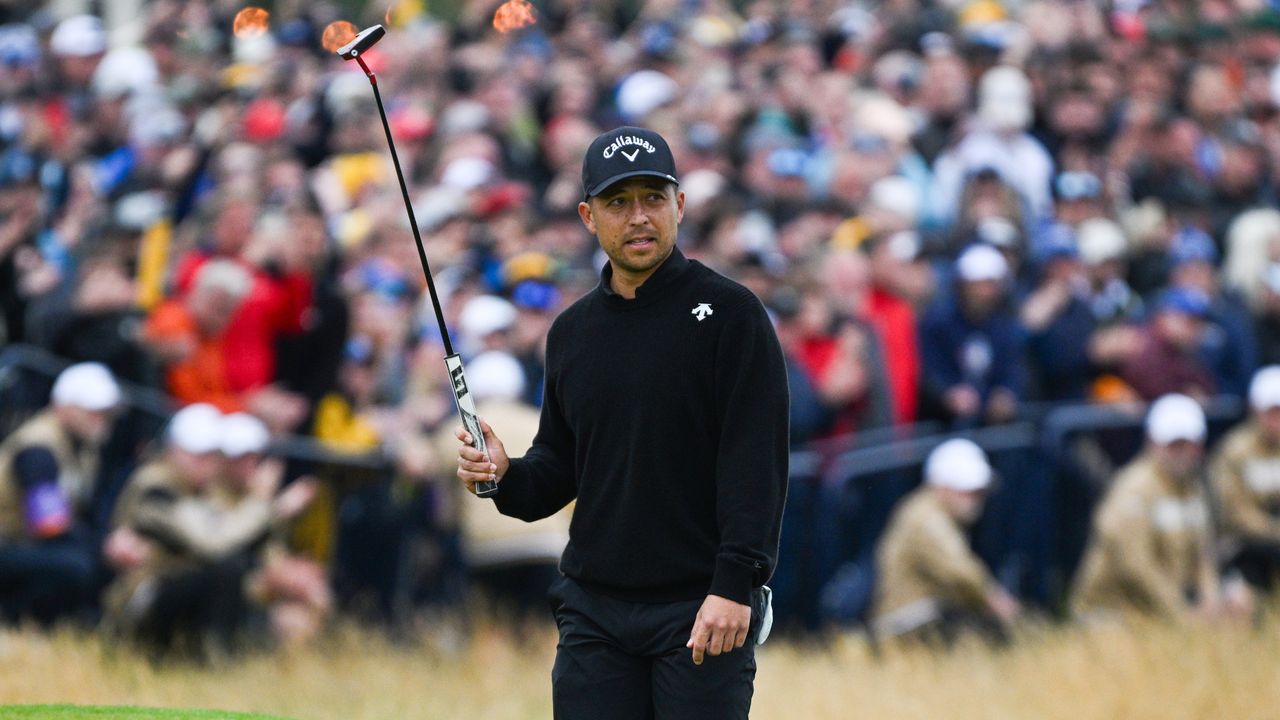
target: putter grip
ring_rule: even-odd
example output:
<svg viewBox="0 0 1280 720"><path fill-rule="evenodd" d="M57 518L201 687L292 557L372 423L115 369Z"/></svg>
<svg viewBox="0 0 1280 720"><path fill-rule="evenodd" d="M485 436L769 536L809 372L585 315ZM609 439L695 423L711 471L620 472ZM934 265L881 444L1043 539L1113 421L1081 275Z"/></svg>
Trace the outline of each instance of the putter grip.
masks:
<svg viewBox="0 0 1280 720"><path fill-rule="evenodd" d="M464 427L472 438L471 446L488 456L488 452L474 402L467 386L461 357L456 353L445 357L445 362L451 381L454 393L456 406ZM498 492L498 483L490 481L476 483L476 494L480 497L490 497Z"/></svg>

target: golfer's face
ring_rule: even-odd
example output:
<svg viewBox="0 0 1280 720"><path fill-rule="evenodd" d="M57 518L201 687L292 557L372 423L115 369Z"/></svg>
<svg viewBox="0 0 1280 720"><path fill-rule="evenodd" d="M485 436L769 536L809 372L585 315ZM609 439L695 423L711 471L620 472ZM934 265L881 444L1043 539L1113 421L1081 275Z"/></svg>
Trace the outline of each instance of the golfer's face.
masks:
<svg viewBox="0 0 1280 720"><path fill-rule="evenodd" d="M672 183L651 177L638 177L624 180L609 187L580 206L580 214L588 230L595 234L603 250L615 266L630 273L644 273L652 270L668 257L675 243L678 225L683 216L684 196Z"/></svg>

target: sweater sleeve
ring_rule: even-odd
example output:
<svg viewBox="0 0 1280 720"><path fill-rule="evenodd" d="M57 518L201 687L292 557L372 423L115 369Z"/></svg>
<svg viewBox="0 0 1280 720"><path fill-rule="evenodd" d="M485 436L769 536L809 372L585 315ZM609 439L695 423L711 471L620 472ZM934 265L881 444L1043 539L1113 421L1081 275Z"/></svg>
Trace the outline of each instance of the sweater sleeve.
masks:
<svg viewBox="0 0 1280 720"><path fill-rule="evenodd" d="M500 513L530 522L555 514L576 497L577 489L573 468L574 446L573 436L564 415L557 391L558 387L552 356L554 345L553 338L549 338L547 370L544 385L544 395L538 430L530 448L523 457L511 459L510 466L499 482L499 491L494 497L495 504Z"/></svg>
<svg viewBox="0 0 1280 720"><path fill-rule="evenodd" d="M782 512L787 488L789 399L785 367L781 349L764 309L753 296L744 300L732 313L721 333L715 357L715 401L720 434L716 457L716 505L720 540L710 593L747 605L751 588L765 584L772 573L777 556Z"/></svg>

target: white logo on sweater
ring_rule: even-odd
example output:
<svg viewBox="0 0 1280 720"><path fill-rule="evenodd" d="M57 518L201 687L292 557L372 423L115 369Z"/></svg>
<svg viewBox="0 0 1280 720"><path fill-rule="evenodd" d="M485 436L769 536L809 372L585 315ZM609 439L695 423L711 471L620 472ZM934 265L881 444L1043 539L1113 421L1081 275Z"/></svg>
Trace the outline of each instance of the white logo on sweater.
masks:
<svg viewBox="0 0 1280 720"><path fill-rule="evenodd" d="M713 314L713 310L708 303L701 303L691 310L691 314L695 315L699 322L703 321L708 316Z"/></svg>

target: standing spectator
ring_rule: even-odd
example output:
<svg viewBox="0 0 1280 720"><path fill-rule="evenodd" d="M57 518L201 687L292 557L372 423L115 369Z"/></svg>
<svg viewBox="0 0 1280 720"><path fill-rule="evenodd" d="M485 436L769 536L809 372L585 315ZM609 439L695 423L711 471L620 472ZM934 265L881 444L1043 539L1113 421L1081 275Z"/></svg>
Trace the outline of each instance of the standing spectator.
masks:
<svg viewBox="0 0 1280 720"><path fill-rule="evenodd" d="M248 273L232 260L215 260L202 265L189 293L184 298L167 300L152 311L143 330L144 343L165 367L165 387L170 394L183 403L208 403L228 412L241 410L246 406L245 398L234 390L230 381L228 367L231 362L224 331L250 291L252 281Z"/></svg>
<svg viewBox="0 0 1280 720"><path fill-rule="evenodd" d="M936 159L934 185L931 194L939 217L949 223L958 219L963 188L968 179L981 171L989 170L1016 191L1027 212L1028 227L1032 227L1050 216L1052 209L1050 184L1053 177L1054 162L1042 144L1025 131L1033 117L1031 85L1024 73L1015 67L1001 65L986 71L979 83L976 125L953 147Z"/></svg>
<svg viewBox="0 0 1280 720"><path fill-rule="evenodd" d="M1280 366L1267 366L1258 371L1250 385L1249 400L1253 413L1251 419L1224 437L1211 466L1210 477L1222 514L1222 531L1220 543L1226 555L1226 567L1241 574L1250 585L1269 592L1275 588L1280 569Z"/></svg>
<svg viewBox="0 0 1280 720"><path fill-rule="evenodd" d="M53 386L49 407L23 424L0 444L0 611L6 621L31 618L46 624L94 605L101 582L101 528L93 527L99 464L99 449L111 430L112 414L122 396L112 374L102 364L86 363L70 366L58 376Z"/></svg>
<svg viewBox="0 0 1280 720"><path fill-rule="evenodd" d="M1093 538L1082 565L1072 599L1073 613L1081 619L1112 613L1138 611L1173 619L1186 619L1194 612L1209 618L1219 611L1218 574L1211 550L1209 504L1199 481L1206 428L1205 416L1199 405L1186 395L1164 395L1152 405L1146 420L1147 447L1142 454L1119 472L1094 517Z"/></svg>
<svg viewBox="0 0 1280 720"><path fill-rule="evenodd" d="M866 311L869 322L875 327L884 349L887 376L893 399L893 419L895 423L908 424L915 422L918 410L921 380L921 362L915 310L910 300L921 291L912 285L919 272L916 266L921 250L920 236L912 230L872 236L860 246L868 259L871 285Z"/></svg>
<svg viewBox="0 0 1280 720"><path fill-rule="evenodd" d="M891 517L876 554L879 577L873 614L875 633L884 638L913 638L950 644L965 632L976 632L994 640L1007 640L1007 625L1021 613L1018 601L997 583L986 566L970 549L966 531L982 513L993 472L983 451L970 440L952 438L931 451L924 468L925 484L903 500Z"/></svg>
<svg viewBox="0 0 1280 720"><path fill-rule="evenodd" d="M926 389L942 405L945 415L959 424L996 423L1008 421L1016 416L1024 388L1023 339L1016 320L1006 308L1005 287L1008 266L1003 256L989 245L974 245L964 251L956 263L957 285L952 297L945 298L928 312L921 322L921 343Z"/></svg>
<svg viewBox="0 0 1280 720"><path fill-rule="evenodd" d="M1022 303L1019 317L1028 335L1028 348L1038 396L1049 401L1081 401L1086 400L1096 369L1091 352L1091 341L1096 321L1085 299L1087 284L1083 274L1074 231L1067 225L1055 225L1046 232L1038 252L1041 278L1039 284Z"/></svg>

